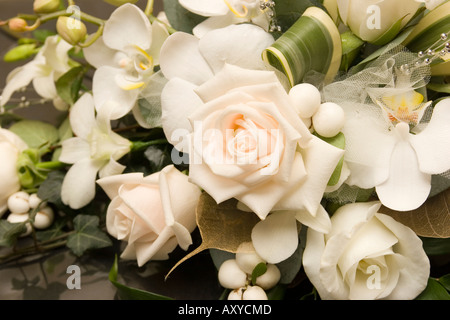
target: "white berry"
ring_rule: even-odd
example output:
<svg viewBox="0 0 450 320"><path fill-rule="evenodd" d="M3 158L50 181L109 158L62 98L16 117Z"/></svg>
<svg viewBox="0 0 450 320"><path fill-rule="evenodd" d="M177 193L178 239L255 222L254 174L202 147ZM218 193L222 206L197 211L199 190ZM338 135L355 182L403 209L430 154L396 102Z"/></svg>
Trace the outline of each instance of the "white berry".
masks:
<svg viewBox="0 0 450 320"><path fill-rule="evenodd" d="M251 242L241 244L237 251L236 255L236 262L240 268L242 270L247 274L251 275L254 269L258 264L262 263L266 263L256 252Z"/></svg>
<svg viewBox="0 0 450 320"><path fill-rule="evenodd" d="M256 279L256 284L265 290L268 290L274 287L279 281L281 277L281 275L280 271L276 265L272 264L267 264L267 269L265 273L260 276Z"/></svg>
<svg viewBox="0 0 450 320"><path fill-rule="evenodd" d="M23 191L20 191L13 194L8 198L7 203L9 210L13 213L23 213L27 212L31 209L30 208L28 200L29 198L29 194Z"/></svg>
<svg viewBox="0 0 450 320"><path fill-rule="evenodd" d="M225 288L232 289L236 289L245 286L247 279L247 274L241 270L237 263L235 259L230 259L223 262L219 269L218 274L218 279L220 284Z"/></svg>
<svg viewBox="0 0 450 320"><path fill-rule="evenodd" d="M324 137L329 138L336 136L342 129L345 123L345 114L343 109L338 105L331 102L327 102L320 105L320 107L317 111L312 118L313 126L315 130L319 135Z"/></svg>
<svg viewBox="0 0 450 320"><path fill-rule="evenodd" d="M7 218L7 221L11 223L21 223L25 221L29 218L29 216L28 212L26 213L10 213ZM28 223L25 224L26 228L26 232L25 230L21 235L21 236L25 236L30 234L32 230L31 225Z"/></svg>
<svg viewBox="0 0 450 320"><path fill-rule="evenodd" d="M41 205L42 200L38 197L36 193L34 193L29 196L29 202L30 208L34 209L37 208L40 203ZM45 203L43 203L42 206L45 206Z"/></svg>
<svg viewBox="0 0 450 320"><path fill-rule="evenodd" d="M49 207L45 207L38 212L37 212L34 219L33 226L37 229L44 229L49 227L52 223L54 219L54 215L53 210Z"/></svg>
<svg viewBox="0 0 450 320"><path fill-rule="evenodd" d="M312 117L314 113L318 110L321 103L321 95L319 90L314 86L308 83L302 83L296 85L290 89L289 94L290 99L294 106L298 114L302 118L308 118Z"/></svg>
<svg viewBox="0 0 450 320"><path fill-rule="evenodd" d="M242 300L243 298L243 290L245 289L244 287L240 287L240 288L232 290L229 294L227 299L230 300Z"/></svg>
<svg viewBox="0 0 450 320"><path fill-rule="evenodd" d="M248 286L246 290L244 291L243 296L243 300L268 300L268 298L266 292L261 287L257 286Z"/></svg>

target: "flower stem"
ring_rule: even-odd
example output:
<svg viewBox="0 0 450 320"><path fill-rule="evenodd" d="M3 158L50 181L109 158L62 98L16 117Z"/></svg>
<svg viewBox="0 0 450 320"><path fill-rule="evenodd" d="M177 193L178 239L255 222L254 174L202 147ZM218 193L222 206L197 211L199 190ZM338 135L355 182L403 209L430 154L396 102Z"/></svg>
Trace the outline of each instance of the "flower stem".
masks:
<svg viewBox="0 0 450 320"><path fill-rule="evenodd" d="M148 0L147 3L144 13L145 13L145 15L149 16L153 14L153 12L154 0Z"/></svg>
<svg viewBox="0 0 450 320"><path fill-rule="evenodd" d="M136 151L140 151L145 149L150 146L160 144L165 144L169 142L165 139L155 139L157 140L147 141L136 141L132 142L131 152Z"/></svg>

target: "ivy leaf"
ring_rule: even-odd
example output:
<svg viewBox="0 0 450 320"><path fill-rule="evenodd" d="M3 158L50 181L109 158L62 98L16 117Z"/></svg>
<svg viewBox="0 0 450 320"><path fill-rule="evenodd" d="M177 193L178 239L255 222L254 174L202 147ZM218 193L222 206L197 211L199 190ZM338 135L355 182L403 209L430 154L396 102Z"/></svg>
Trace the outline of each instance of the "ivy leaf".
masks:
<svg viewBox="0 0 450 320"><path fill-rule="evenodd" d="M23 141L27 143L28 147L37 149L41 147L46 144L53 144L58 141L59 137L58 129L54 126L48 123L36 120L22 120L12 125L9 129L20 137Z"/></svg>
<svg viewBox="0 0 450 320"><path fill-rule="evenodd" d="M448 189L428 199L422 206L415 210L403 212L398 212L385 207L384 206L380 208L380 212L389 215L401 223L411 228L419 236L435 238L450 238L450 189Z"/></svg>
<svg viewBox="0 0 450 320"><path fill-rule="evenodd" d="M99 222L98 216L84 215L79 214L73 219L75 233L71 235L67 238L67 247L69 247L75 255L80 256L87 250L92 249L97 249L107 247L112 245L112 242L105 232L104 232L98 228Z"/></svg>
<svg viewBox="0 0 450 320"><path fill-rule="evenodd" d="M130 287L127 286L117 281L118 275L118 260L116 255L113 265L110 270L109 275L109 281L117 288L117 292L120 299L125 300L172 300L171 298L161 295L142 290Z"/></svg>
<svg viewBox="0 0 450 320"><path fill-rule="evenodd" d="M0 246L5 246L10 247L14 245L17 241L18 237L26 230L26 225L25 227L26 222L16 223L11 223L1 218L0 223Z"/></svg>
<svg viewBox="0 0 450 320"><path fill-rule="evenodd" d="M37 194L39 198L52 203L56 204L61 202L61 189L62 185L65 175L62 171L53 171L48 174L47 178L40 186L38 190Z"/></svg>
<svg viewBox="0 0 450 320"><path fill-rule="evenodd" d="M58 95L67 103L70 105L72 105L77 101L85 72L84 66L77 66L72 68L61 76L56 82L56 87Z"/></svg>

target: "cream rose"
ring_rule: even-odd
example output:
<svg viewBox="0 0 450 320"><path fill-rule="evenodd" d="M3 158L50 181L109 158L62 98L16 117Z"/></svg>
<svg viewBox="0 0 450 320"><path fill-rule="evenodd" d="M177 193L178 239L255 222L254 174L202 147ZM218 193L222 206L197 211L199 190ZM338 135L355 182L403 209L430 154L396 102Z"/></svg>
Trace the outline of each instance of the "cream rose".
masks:
<svg viewBox="0 0 450 320"><path fill-rule="evenodd" d="M300 222L321 230L327 229L329 218L320 208L320 202L330 177L344 151L334 147L314 136L299 117L287 91L274 72L265 70L261 57L264 43L271 43L270 36L258 27L250 25L236 25L209 32L199 40L182 33L171 35L162 48L161 70L169 80L162 93L162 124L168 140L178 149L189 154L189 176L192 182L200 186L219 203L232 198L238 199L243 208L252 210L263 220L273 210L293 210ZM180 59L187 62L187 57L179 55L189 55L189 63L180 65Z"/></svg>
<svg viewBox="0 0 450 320"><path fill-rule="evenodd" d="M389 216L377 212L382 203L378 202L356 203L346 205L337 210L331 218L332 224L331 232L326 235L308 228L306 246L303 256L303 264L306 274L317 290L321 298L325 300L373 300L377 299L394 300L411 300L420 294L426 287L430 271L430 263L427 256L422 247L422 242L412 230Z"/></svg>
<svg viewBox="0 0 450 320"><path fill-rule="evenodd" d="M21 187L17 170L17 161L20 153L28 148L25 142L15 134L9 130L0 128L0 178L1 176L0 185L0 217L7 211L7 203L9 196L20 190Z"/></svg>
<svg viewBox="0 0 450 320"><path fill-rule="evenodd" d="M163 260L168 259L168 255L179 245L185 251L192 242L190 233L196 228L195 210L201 192L199 188L188 181L188 177L176 169L173 165L169 165L159 172L143 177L143 173L133 173L111 176L97 180L97 182L111 199L107 212L107 230L110 235L120 240L126 241L127 245L121 255L123 259L136 259L140 267L151 259L156 260Z"/></svg>
<svg viewBox="0 0 450 320"><path fill-rule="evenodd" d="M413 17L421 5L417 0L398 0L394 1L386 0L336 0L339 14L344 24L348 26L355 35L368 42L373 42L378 40L397 23L400 21L400 27L405 26ZM390 40L392 39L386 39L385 43ZM398 28L397 33L401 30Z"/></svg>

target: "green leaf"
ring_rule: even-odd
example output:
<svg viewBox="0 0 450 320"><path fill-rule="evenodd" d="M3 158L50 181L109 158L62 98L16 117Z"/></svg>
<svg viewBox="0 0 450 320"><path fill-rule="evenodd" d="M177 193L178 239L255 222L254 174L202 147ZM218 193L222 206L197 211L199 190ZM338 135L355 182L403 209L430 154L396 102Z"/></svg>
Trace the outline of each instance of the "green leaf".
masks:
<svg viewBox="0 0 450 320"><path fill-rule="evenodd" d="M428 89L436 92L450 94L450 84L448 83L444 83L440 84L436 83L429 83L427 86Z"/></svg>
<svg viewBox="0 0 450 320"><path fill-rule="evenodd" d="M17 122L10 127L10 130L19 136L25 142L26 142L29 148L35 148L37 149L45 145L51 145L57 142L59 138L59 136L57 128L50 124L41 121L35 120L23 120L18 122Z"/></svg>
<svg viewBox="0 0 450 320"><path fill-rule="evenodd" d="M5 246L10 247L14 245L17 241L18 237L26 230L26 222L16 223L11 223L4 219L0 219L0 246Z"/></svg>
<svg viewBox="0 0 450 320"><path fill-rule="evenodd" d="M126 285L122 284L117 281L118 275L118 260L116 255L113 265L110 270L109 275L109 281L117 288L117 292L120 299L125 300L172 300L172 298L142 290L126 286Z"/></svg>
<svg viewBox="0 0 450 320"><path fill-rule="evenodd" d="M31 43L29 44L25 44L19 45L15 47L10 50L4 55L3 60L6 62L14 62L27 59L35 54L40 50L36 49L36 45L35 43Z"/></svg>
<svg viewBox="0 0 450 320"><path fill-rule="evenodd" d="M341 63L340 70L347 71L350 67L355 58L357 57L362 47L364 46L365 42L355 35L350 31L348 31L341 34L342 48L342 59Z"/></svg>
<svg viewBox="0 0 450 320"><path fill-rule="evenodd" d="M206 19L206 17L200 16L189 11L184 8L180 5L178 0L163 0L164 11L165 11L168 21L169 19L170 24L175 30L190 33L192 33L192 29L198 24Z"/></svg>
<svg viewBox="0 0 450 320"><path fill-rule="evenodd" d="M44 43L47 37L51 36L56 35L55 31L40 28L35 30L32 33L33 37L38 41L42 43Z"/></svg>
<svg viewBox="0 0 450 320"><path fill-rule="evenodd" d="M77 101L85 72L87 72L83 66L77 66L72 68L60 77L56 82L56 87L58 95L67 103L70 105L72 105Z"/></svg>
<svg viewBox="0 0 450 320"><path fill-rule="evenodd" d="M402 28L402 23L403 21L406 17L406 15L400 19L394 24L384 33L379 37L371 42L372 44L382 46L380 45L385 45L389 43L398 35Z"/></svg>
<svg viewBox="0 0 450 320"><path fill-rule="evenodd" d="M61 200L61 189L62 185L65 175L62 171L53 171L48 174L47 178L40 186L37 193L38 197L43 200L47 201L51 203L59 203Z"/></svg>
<svg viewBox="0 0 450 320"><path fill-rule="evenodd" d="M262 262L255 266L255 267L253 270L251 275L251 279L252 285L256 285L256 281L258 277L262 276L267 270L267 266L266 263Z"/></svg>
<svg viewBox="0 0 450 320"><path fill-rule="evenodd" d="M445 275L437 279L440 284L445 287L447 291L450 291L450 274L446 274L448 275Z"/></svg>
<svg viewBox="0 0 450 320"><path fill-rule="evenodd" d="M429 277L427 286L425 289L415 300L450 300L450 295L443 285L439 283L436 279L430 278Z"/></svg>
<svg viewBox="0 0 450 320"><path fill-rule="evenodd" d="M104 248L112 245L112 241L107 234L98 228L99 220L98 216L84 215L79 214L73 219L75 233L70 235L67 239L67 247L71 249L74 254L81 257L86 250Z"/></svg>
<svg viewBox="0 0 450 320"><path fill-rule="evenodd" d="M283 32L289 29L301 16L305 11L307 9L312 6L316 6L324 9L323 5L320 2L312 0L274 0L275 4L274 10L277 21Z"/></svg>
<svg viewBox="0 0 450 320"><path fill-rule="evenodd" d="M301 82L308 72L315 72L324 76L324 82L332 81L338 72L341 63L342 51L342 44L340 34L336 26L330 16L323 10L317 7L309 7L297 21L279 38L268 48L263 51L262 57L265 62L285 74L290 83L291 87Z"/></svg>
<svg viewBox="0 0 450 320"><path fill-rule="evenodd" d="M450 254L450 238L439 238L423 237L419 237L422 241L424 250L428 256L441 255L443 255Z"/></svg>

